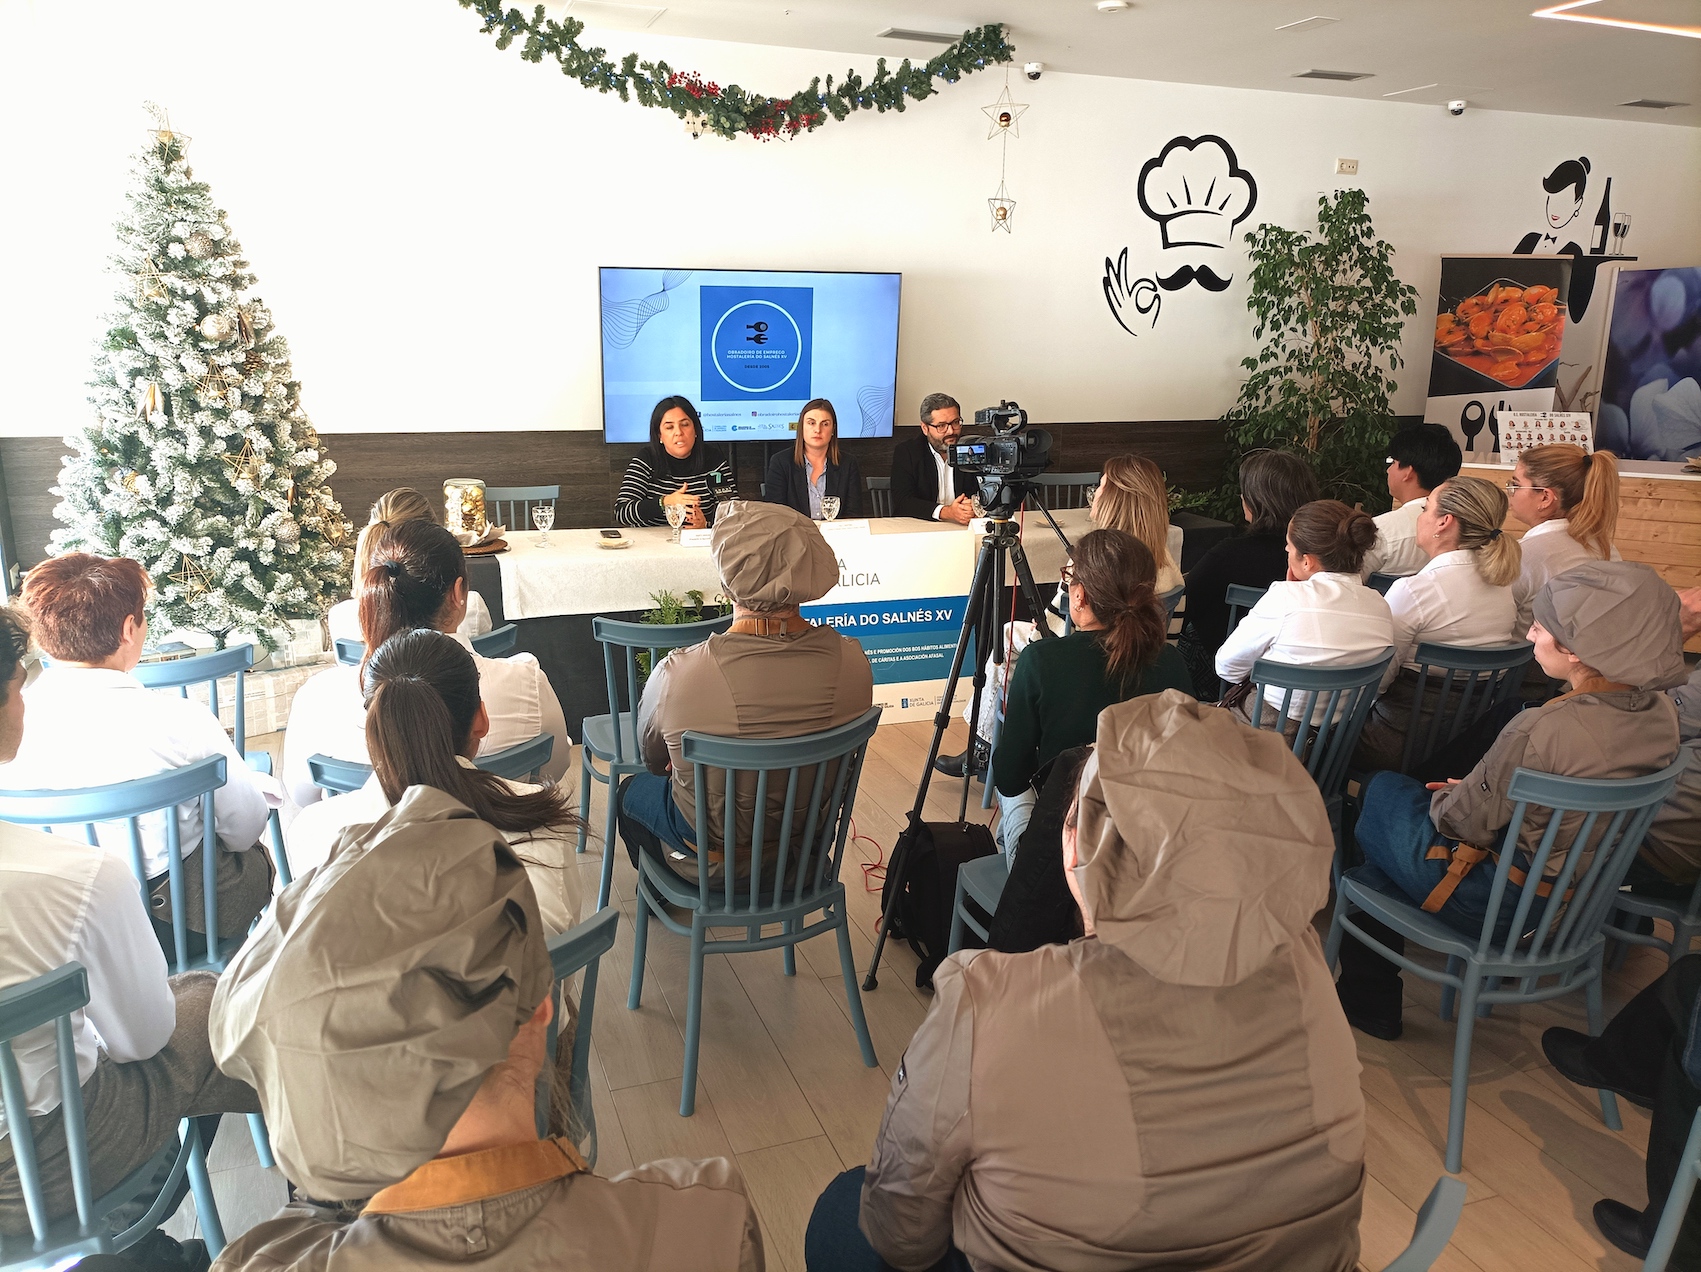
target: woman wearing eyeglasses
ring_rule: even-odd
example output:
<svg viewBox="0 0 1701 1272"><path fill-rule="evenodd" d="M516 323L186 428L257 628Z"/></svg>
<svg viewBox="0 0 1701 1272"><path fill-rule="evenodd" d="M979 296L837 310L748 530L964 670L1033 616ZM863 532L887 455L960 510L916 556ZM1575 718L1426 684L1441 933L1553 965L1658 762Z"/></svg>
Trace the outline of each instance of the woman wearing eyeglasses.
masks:
<svg viewBox="0 0 1701 1272"><path fill-rule="evenodd" d="M1512 515L1531 526L1521 541L1522 567L1512 591L1518 607L1515 631L1525 631L1531 621L1533 598L1551 578L1587 561L1623 559L1614 545L1619 502L1617 457L1608 451L1589 453L1571 444L1552 444L1524 450L1515 466L1514 479L1505 486Z"/></svg>

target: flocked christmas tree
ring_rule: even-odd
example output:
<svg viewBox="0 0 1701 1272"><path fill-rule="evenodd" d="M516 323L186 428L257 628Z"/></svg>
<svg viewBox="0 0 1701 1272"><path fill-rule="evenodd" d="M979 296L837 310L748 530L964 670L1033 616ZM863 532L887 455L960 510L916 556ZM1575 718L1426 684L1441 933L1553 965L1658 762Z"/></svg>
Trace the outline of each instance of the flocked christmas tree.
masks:
<svg viewBox="0 0 1701 1272"><path fill-rule="evenodd" d="M67 525L52 534L51 552L85 551L139 560L154 582L153 622L173 629L210 633L221 647L233 632L252 633L270 650L287 638L288 620L318 618L349 577L350 530L326 482L336 467L321 455L319 439L302 409L286 346L262 301L250 293L256 281L207 185L194 179L186 159L187 140L156 111L157 125L138 161L128 217L117 226L120 246L114 263L123 280L90 386L97 422L66 442L78 451L64 460L56 516Z"/></svg>

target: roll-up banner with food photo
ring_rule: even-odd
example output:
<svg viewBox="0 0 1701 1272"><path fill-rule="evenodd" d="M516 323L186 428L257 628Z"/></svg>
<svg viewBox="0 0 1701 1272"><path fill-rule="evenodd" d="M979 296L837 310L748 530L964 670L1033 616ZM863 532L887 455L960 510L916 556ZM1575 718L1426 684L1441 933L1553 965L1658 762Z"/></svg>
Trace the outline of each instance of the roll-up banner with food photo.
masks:
<svg viewBox="0 0 1701 1272"><path fill-rule="evenodd" d="M1566 300L1572 262L1567 256L1443 256L1425 421L1448 426L1471 462L1494 462L1499 459L1499 417L1503 412L1552 411L1567 320Z"/></svg>

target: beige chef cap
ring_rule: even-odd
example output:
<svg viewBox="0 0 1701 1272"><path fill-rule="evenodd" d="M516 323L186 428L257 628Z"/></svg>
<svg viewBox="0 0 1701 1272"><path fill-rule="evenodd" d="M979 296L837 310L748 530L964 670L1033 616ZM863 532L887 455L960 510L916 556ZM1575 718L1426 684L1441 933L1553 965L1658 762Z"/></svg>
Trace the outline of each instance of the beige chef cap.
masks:
<svg viewBox="0 0 1701 1272"><path fill-rule="evenodd" d="M1593 561L1572 568L1550 579L1532 600L1533 617L1563 647L1607 679L1645 689L1667 689L1685 682L1689 674L1683 658L1680 608L1675 591L1650 567L1642 563Z"/></svg>
<svg viewBox="0 0 1701 1272"><path fill-rule="evenodd" d="M506 1059L513 1038L552 987L552 970L536 900L525 869L498 832L440 790L415 785L375 823L345 829L325 864L287 887L218 981L208 1023L213 1053L220 1070L257 1090L277 1159L296 1186L314 1199L365 1199L435 1156L490 1069Z"/></svg>
<svg viewBox="0 0 1701 1272"><path fill-rule="evenodd" d="M727 595L745 608L760 611L784 609L818 600L839 582L836 557L815 522L786 505L741 500L718 507L711 542L716 567Z"/></svg>
<svg viewBox="0 0 1701 1272"><path fill-rule="evenodd" d="M1253 729L1223 710L1171 689L1108 707L1099 716L1096 747L1081 776L1077 825L1077 883L1100 940L1114 945L1153 976L1173 984L1204 987L1237 984L1261 969L1282 948L1315 936L1309 922L1328 900L1333 839L1327 812L1315 783L1279 732Z"/></svg>

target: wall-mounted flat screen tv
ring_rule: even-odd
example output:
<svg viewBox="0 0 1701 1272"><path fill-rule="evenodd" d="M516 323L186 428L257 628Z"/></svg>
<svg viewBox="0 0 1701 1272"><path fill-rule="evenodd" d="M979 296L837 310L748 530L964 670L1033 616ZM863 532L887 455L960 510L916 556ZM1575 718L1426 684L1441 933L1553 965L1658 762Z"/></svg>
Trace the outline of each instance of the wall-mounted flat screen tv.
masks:
<svg viewBox="0 0 1701 1272"><path fill-rule="evenodd" d="M658 400L675 394L688 397L699 409L707 438L720 441L791 440L803 406L822 397L833 403L841 437L889 437L893 432L901 274L896 273L705 270L605 267L600 270L604 439L611 443L648 442L650 414Z"/></svg>

